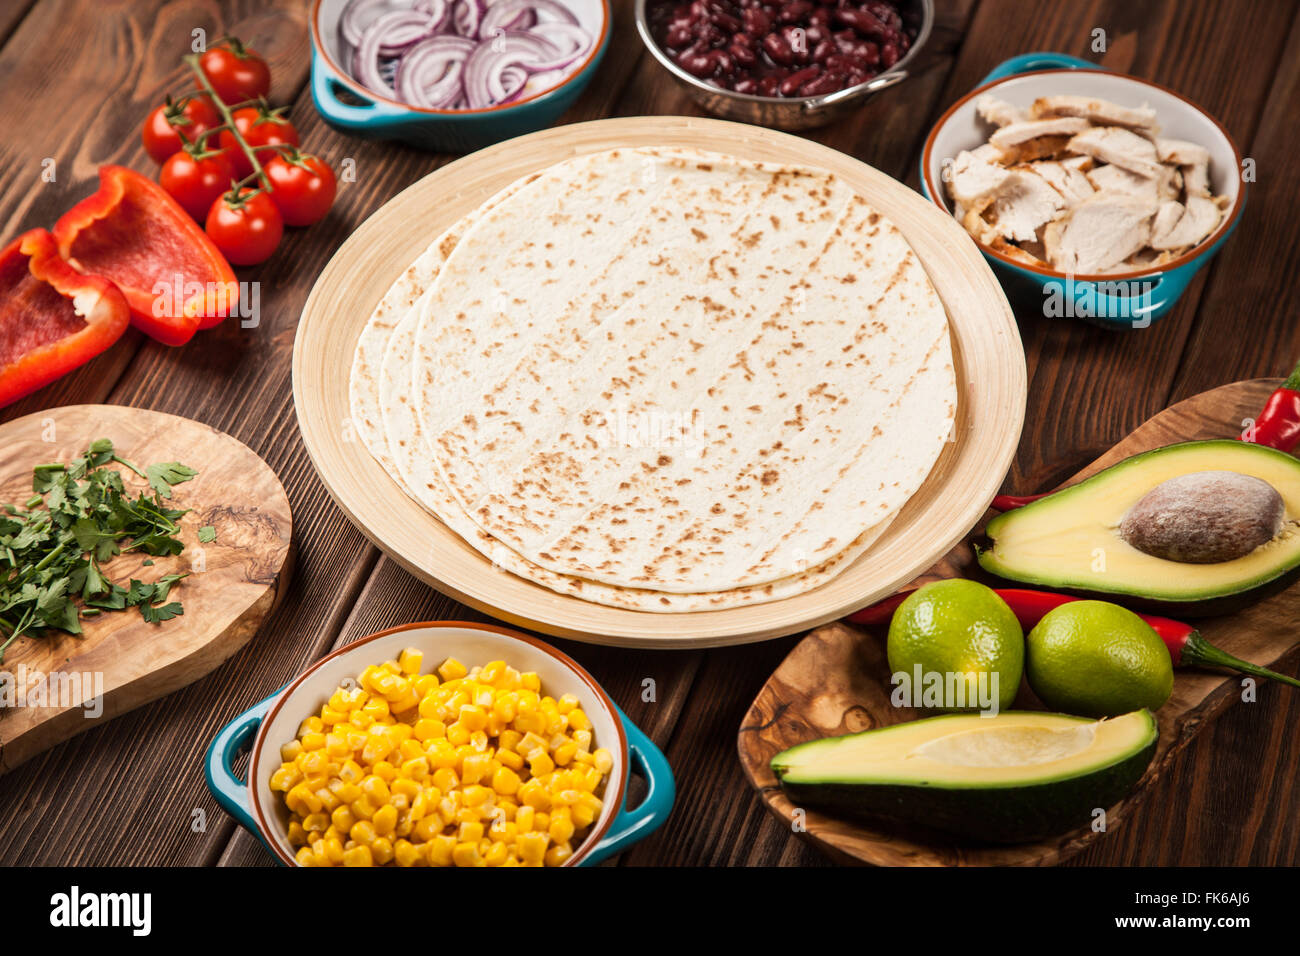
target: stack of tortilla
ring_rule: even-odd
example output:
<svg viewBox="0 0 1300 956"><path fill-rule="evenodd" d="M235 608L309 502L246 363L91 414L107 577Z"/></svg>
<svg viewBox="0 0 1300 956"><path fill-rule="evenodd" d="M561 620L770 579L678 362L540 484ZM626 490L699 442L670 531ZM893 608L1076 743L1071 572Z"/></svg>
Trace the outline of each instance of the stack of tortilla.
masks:
<svg viewBox="0 0 1300 956"><path fill-rule="evenodd" d="M563 594L611 606L662 613L721 609L787 598L824 584L867 551L924 481L953 430L956 386L945 312L917 257L896 228L839 178L824 171L756 163L694 150L624 148L573 158L513 183L438 237L389 289L358 340L350 385L353 423L371 453L415 500L501 569Z"/></svg>

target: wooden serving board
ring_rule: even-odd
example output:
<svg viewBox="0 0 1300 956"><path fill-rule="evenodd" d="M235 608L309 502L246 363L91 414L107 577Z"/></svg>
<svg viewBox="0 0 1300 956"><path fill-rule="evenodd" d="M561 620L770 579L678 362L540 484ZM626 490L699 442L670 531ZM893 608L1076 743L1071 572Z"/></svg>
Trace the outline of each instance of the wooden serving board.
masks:
<svg viewBox="0 0 1300 956"><path fill-rule="evenodd" d="M84 634L76 636L52 630L38 637L23 636L9 646L0 669L29 705L0 708L0 773L6 772L46 748L201 678L231 656L251 638L273 607L291 547L291 516L286 494L271 468L240 441L206 425L173 415L123 406L79 405L40 412L0 425L0 502L22 503L32 496L32 469L37 464L78 458L96 438L112 439L117 454L142 469L157 462L178 461L198 470L198 476L173 488L174 507L192 509L179 521L185 549L180 555L153 558L154 566L144 566L145 554L121 554L102 569L111 580L125 586L131 577L150 582L172 572L191 572L173 588L170 599L183 603L183 615L157 625L145 622L134 607L83 620ZM146 489L146 482L120 467L127 490ZM210 544L198 541L197 530L212 525L216 536ZM48 674L45 704L31 694Z"/></svg>
<svg viewBox="0 0 1300 956"><path fill-rule="evenodd" d="M841 622L812 631L784 660L756 697L739 730L738 751L745 773L771 811L789 825L795 821L794 809L768 765L772 757L788 747L824 736L840 735L916 719L921 713L892 706L883 628L876 633ZM882 865L1052 865L1073 856L1101 834L1087 829L1031 844L1000 846L969 844L933 834L842 820L808 809L802 835L839 861ZM1257 414L1281 380L1265 379L1233 383L1186 399L1153 417L1067 483L1073 483L1134 454L1181 441L1235 436ZM1242 694L1241 679L1227 672L1178 670L1172 698L1157 712L1160 738L1151 766L1128 798L1106 812L1107 830L1119 825L1146 796L1177 753ZM1228 616L1195 621L1210 642L1245 660L1288 672L1300 640L1300 583ZM962 576L1008 586L979 569L969 538L913 583ZM1258 706L1268 706L1271 697L1298 691L1262 680L1256 689ZM1022 686L1015 708L1044 709L1029 690Z"/></svg>
<svg viewBox="0 0 1300 956"><path fill-rule="evenodd" d="M1010 464L1020 434L1026 397L1025 361L1013 315L992 272L957 222L900 182L843 153L802 138L749 125L702 118L657 116L610 119L564 126L500 143L439 169L399 194L357 229L321 273L304 307L295 340L293 379L295 406L304 444L328 491L348 517L380 548L413 575L463 603L513 624L552 635L601 644L672 649L735 644L797 633L838 618L896 590L948 551L980 518ZM840 177L900 228L925 268L948 314L958 386L955 440L946 446L926 481L869 551L819 588L778 602L713 611L666 615L608 607L558 593L501 570L415 502L369 454L350 424L349 377L358 335L386 289L444 229L516 179L579 154L637 146L693 147L755 160L819 167Z"/></svg>

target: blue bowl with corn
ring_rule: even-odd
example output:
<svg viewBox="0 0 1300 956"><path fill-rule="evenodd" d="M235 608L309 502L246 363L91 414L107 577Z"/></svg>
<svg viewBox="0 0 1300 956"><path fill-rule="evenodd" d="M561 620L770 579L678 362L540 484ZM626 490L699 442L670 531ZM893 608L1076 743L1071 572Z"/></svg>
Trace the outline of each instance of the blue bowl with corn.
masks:
<svg viewBox="0 0 1300 956"><path fill-rule="evenodd" d="M220 731L206 752L206 780L218 802L285 866L452 865L593 865L623 850L661 825L672 808L675 786L666 758L624 715L595 680L567 655L530 636L488 624L426 621L372 634L327 655L281 690L243 712ZM634 766L647 784L647 795L634 807L627 806L628 782ZM235 758L252 741L246 781L235 772Z"/></svg>

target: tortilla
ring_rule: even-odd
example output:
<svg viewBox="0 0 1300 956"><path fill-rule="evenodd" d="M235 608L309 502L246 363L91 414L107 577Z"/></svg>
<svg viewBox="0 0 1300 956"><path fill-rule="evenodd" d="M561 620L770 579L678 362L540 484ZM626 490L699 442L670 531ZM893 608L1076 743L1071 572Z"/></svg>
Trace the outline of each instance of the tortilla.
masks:
<svg viewBox="0 0 1300 956"><path fill-rule="evenodd" d="M423 304L444 260L462 234L488 208L533 180L529 177L504 190L442 234L408 271L402 274L368 322L359 341L350 384L355 415L360 419L367 409L379 409L381 427L358 429L372 454L413 498L491 560L494 566L561 593L610 606L643 611L678 612L722 609L771 601L815 587L864 552L885 529L885 523L864 535L836 559L769 586L696 594L667 594L646 590L622 588L555 573L532 564L489 537L458 509L452 496L433 471L423 472L415 493L401 476L419 474L421 438L410 393L414 352L414 337ZM396 324L390 318L393 302L413 300L413 304ZM370 357L382 352L383 364L378 366Z"/></svg>
<svg viewBox="0 0 1300 956"><path fill-rule="evenodd" d="M919 262L897 229L832 174L688 151L623 148L554 167L474 222L444 261L421 309L413 394L425 454L460 508L489 538L540 568L617 587L694 594L768 585L835 559L899 511L924 480L951 432L957 398L945 314ZM648 441L626 432L626 418L647 423Z"/></svg>

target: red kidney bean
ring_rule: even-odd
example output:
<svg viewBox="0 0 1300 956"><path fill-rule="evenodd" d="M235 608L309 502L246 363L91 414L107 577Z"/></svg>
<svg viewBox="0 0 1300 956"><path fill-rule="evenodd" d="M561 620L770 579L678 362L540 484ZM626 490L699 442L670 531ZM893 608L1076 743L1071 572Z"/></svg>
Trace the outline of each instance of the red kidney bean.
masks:
<svg viewBox="0 0 1300 956"><path fill-rule="evenodd" d="M772 30L772 21L768 14L760 8L748 8L742 11L742 20L746 33L756 37L764 35Z"/></svg>
<svg viewBox="0 0 1300 956"><path fill-rule="evenodd" d="M778 87L778 92L782 97L796 96L803 85L812 81L821 75L821 67L814 64L793 73L782 81Z"/></svg>
<svg viewBox="0 0 1300 956"><path fill-rule="evenodd" d="M885 25L872 14L864 10L850 7L838 8L833 15L833 19L853 29L863 36L878 36L887 29Z"/></svg>
<svg viewBox="0 0 1300 956"><path fill-rule="evenodd" d="M801 86L798 91L799 96L819 96L835 92L850 85L847 81L847 74L835 71L828 71Z"/></svg>
<svg viewBox="0 0 1300 956"><path fill-rule="evenodd" d="M813 10L813 4L807 0L791 0L778 9L777 16L778 22L784 24L796 24L804 20Z"/></svg>
<svg viewBox="0 0 1300 956"><path fill-rule="evenodd" d="M855 85L896 64L910 50L914 35L892 0L650 0L648 15L653 36L686 71L724 88L764 96L817 96Z"/></svg>
<svg viewBox="0 0 1300 956"><path fill-rule="evenodd" d="M728 48L728 52L732 58L740 67L747 68L753 67L758 61L756 53L738 41L738 37Z"/></svg>
<svg viewBox="0 0 1300 956"><path fill-rule="evenodd" d="M762 48L769 58L775 63L787 66L795 64L795 55L787 39L781 34L777 32L772 32L763 37Z"/></svg>

